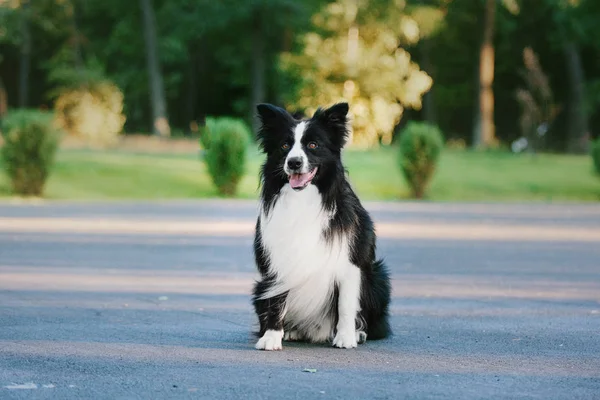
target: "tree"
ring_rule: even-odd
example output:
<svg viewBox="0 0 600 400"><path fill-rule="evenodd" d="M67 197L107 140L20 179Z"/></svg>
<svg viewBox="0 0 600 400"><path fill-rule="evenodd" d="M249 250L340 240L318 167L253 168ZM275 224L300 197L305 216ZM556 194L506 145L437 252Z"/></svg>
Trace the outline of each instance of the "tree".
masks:
<svg viewBox="0 0 600 400"><path fill-rule="evenodd" d="M481 147L486 148L491 146L495 140L494 111L494 95L493 91L494 71L494 32L496 9L496 0L486 0L483 21L483 35L480 50L478 74L479 78L478 105L476 113L473 135L473 147Z"/></svg>
<svg viewBox="0 0 600 400"><path fill-rule="evenodd" d="M32 43L30 21L30 4L29 0L22 0L21 7L21 42L20 46L21 54L19 80L19 106L23 108L28 106L29 88L29 77L30 71Z"/></svg>
<svg viewBox="0 0 600 400"><path fill-rule="evenodd" d="M324 106L340 101L349 101L352 120L352 145L366 147L381 143L390 144L395 127L404 112L405 107L420 108L423 94L431 87L432 79L411 60L411 55L400 46L404 44L415 43L419 38L419 30L415 21L404 13L402 8L394 2L339 0L330 4L314 17L315 30L303 36L304 50L296 54L284 53L282 60L284 69L301 77L299 92L288 101L291 107L311 113L319 106Z"/></svg>
<svg viewBox="0 0 600 400"><path fill-rule="evenodd" d="M570 40L565 40L563 50L568 73L569 88L568 119L568 142L567 151L571 153L576 153L585 154L588 150L588 124L584 101L585 97L584 87L585 83L585 78L579 49L576 43Z"/></svg>
<svg viewBox="0 0 600 400"><path fill-rule="evenodd" d="M78 0L71 0L71 3L65 3L68 7L68 12L71 16L71 42L74 54L75 64L77 68L82 68L84 63L83 58L81 47L81 34L79 28L79 24L78 20L79 10Z"/></svg>
<svg viewBox="0 0 600 400"><path fill-rule="evenodd" d="M153 130L154 134L165 137L170 136L170 126L168 120L165 93L158 54L158 50L154 10L152 6L151 0L140 0L140 6L142 15L146 54L149 77L149 87L151 95L151 103L153 118Z"/></svg>
<svg viewBox="0 0 600 400"><path fill-rule="evenodd" d="M265 40L263 30L264 21L263 20L263 10L258 8L254 11L252 27L252 46L251 69L251 104L250 111L253 115L256 105L264 102L266 93L265 74ZM258 118L253 118L253 131L258 132L259 126Z"/></svg>
<svg viewBox="0 0 600 400"><path fill-rule="evenodd" d="M155 17L156 58L164 95L163 108L169 127L174 131L197 130L207 116L240 116L250 123L256 101L266 101L288 106L292 112L311 112L315 106L347 99L358 106L354 127L354 145L372 145L390 140L391 132L399 132L399 125L416 118L436 122L447 137L472 144L476 116L480 111L480 75L483 22L487 0L244 0L147 0ZM146 131L154 119L151 70L148 61L141 1L28 0L31 52L25 52L23 31L24 0L0 0L0 70L9 109L18 107L26 92L28 106L52 108L55 97L50 95L60 86L55 79L57 73L85 71L94 63L124 94L125 131L134 132ZM493 29L493 82L494 135L499 142L512 143L520 134L521 109L514 92L524 84L521 76L523 49L531 47L537 52L556 102L563 107L547 135L547 150L581 152L600 121L600 35L596 34L600 10L599 0L496 0ZM432 78L434 83L428 91L418 86ZM27 90L20 90L22 77L26 77ZM406 97L404 91L417 94L416 99ZM28 64L29 73L19 73ZM427 74L430 78L412 79Z"/></svg>
<svg viewBox="0 0 600 400"><path fill-rule="evenodd" d="M568 85L567 122L567 151L571 153L587 153L589 148L588 116L585 105L585 73L582 65L580 44L584 39L587 29L592 36L595 32L596 21L593 25L593 29L590 23L578 13L581 0L554 0L549 3L553 9L553 20L556 26L557 40L562 51L566 68Z"/></svg>
<svg viewBox="0 0 600 400"><path fill-rule="evenodd" d="M0 77L0 121L2 118L6 113L8 109L8 100L6 90L3 83L2 79Z"/></svg>
<svg viewBox="0 0 600 400"><path fill-rule="evenodd" d="M416 47L420 66L422 70L432 77L434 84L436 80L436 69L432 59L433 47L433 41L444 25L444 17L447 10L444 3L437 1L433 4L428 0L417 0L414 5L407 9L410 15L417 23L419 28L420 40ZM423 114L424 120L432 124L437 124L437 116L434 95L435 83L429 91L424 94L423 99Z"/></svg>
<svg viewBox="0 0 600 400"><path fill-rule="evenodd" d="M238 103L241 110L245 111L252 122L253 130L257 131L259 122L256 116L256 105L267 101L271 93L275 92L272 101L276 102L282 97L281 93L289 90L282 86L273 91L274 86L278 85L280 71L273 67L276 63L279 53L286 48L290 49L290 43L285 37L293 31L301 31L306 27L312 12L328 0L308 0L301 2L293 0L247 0L241 3L235 0L224 1L235 11L229 13L227 24L228 35L233 33L238 44L238 51L235 58L237 74L248 89L247 99ZM249 32L248 38L240 37L237 29ZM249 50L240 51L243 46Z"/></svg>
<svg viewBox="0 0 600 400"><path fill-rule="evenodd" d="M549 84L549 81L540 64L537 56L530 47L524 49L523 54L523 58L525 69L522 74L525 84L525 88L519 88L516 92L516 98L521 107L521 116L519 121L522 135L527 141L527 149L532 152L536 152L544 149L546 142L546 136L560 108L554 103L553 94Z"/></svg>

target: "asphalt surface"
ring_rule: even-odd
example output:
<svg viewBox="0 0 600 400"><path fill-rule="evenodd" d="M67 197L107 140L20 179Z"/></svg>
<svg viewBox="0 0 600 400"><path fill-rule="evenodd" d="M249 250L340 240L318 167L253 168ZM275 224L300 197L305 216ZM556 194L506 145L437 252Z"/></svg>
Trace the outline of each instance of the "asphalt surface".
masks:
<svg viewBox="0 0 600 400"><path fill-rule="evenodd" d="M248 399L396 399L400 398L513 399L600 399L600 205L367 204L380 229L379 254L384 257L393 274L392 326L395 336L346 351L323 345L285 344L283 352L257 352L251 333L257 326L248 295L255 275L251 246L256 205L251 202L207 202L131 203L0 203L0 399L24 398L73 399L183 398Z"/></svg>

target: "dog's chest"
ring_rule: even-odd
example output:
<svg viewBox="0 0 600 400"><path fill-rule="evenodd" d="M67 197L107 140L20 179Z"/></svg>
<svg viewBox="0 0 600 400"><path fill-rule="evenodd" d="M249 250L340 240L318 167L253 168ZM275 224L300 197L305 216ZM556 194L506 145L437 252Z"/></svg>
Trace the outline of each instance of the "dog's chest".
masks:
<svg viewBox="0 0 600 400"><path fill-rule="evenodd" d="M347 241L343 237L336 240L325 240L324 231L328 228L331 217L327 211L323 210L321 196L314 185L310 185L305 189L299 192L295 192L287 185L282 190L275 204L267 216L261 214L261 233L263 244L269 256L271 272L275 273L280 284L292 289L313 280L331 283L348 263L348 250Z"/></svg>

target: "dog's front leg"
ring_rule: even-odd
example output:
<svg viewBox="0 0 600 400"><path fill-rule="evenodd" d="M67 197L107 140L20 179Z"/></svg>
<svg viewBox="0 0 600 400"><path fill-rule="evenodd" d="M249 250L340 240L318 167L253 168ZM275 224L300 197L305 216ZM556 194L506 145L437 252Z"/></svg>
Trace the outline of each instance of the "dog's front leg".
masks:
<svg viewBox="0 0 600 400"><path fill-rule="evenodd" d="M361 277L361 272L359 268L351 264L338 279L339 290L338 305L338 316L337 331L333 341L333 346L340 348L353 348L357 347L356 325L356 318L359 311L360 303Z"/></svg>
<svg viewBox="0 0 600 400"><path fill-rule="evenodd" d="M287 294L281 294L267 299L255 301L256 309L259 316L262 336L255 345L255 348L261 350L282 350L282 339L284 334L283 327L283 315Z"/></svg>

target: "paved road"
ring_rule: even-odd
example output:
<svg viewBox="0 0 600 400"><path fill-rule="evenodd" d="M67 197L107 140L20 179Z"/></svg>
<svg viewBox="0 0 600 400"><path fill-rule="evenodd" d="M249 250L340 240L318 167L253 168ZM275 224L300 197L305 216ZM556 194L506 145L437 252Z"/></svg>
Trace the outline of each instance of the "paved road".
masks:
<svg viewBox="0 0 600 400"><path fill-rule="evenodd" d="M121 398L307 399L426 398L495 399L600 399L600 207L564 205L394 204L369 203L381 234L379 249L393 272L392 338L347 350L303 344L289 344L279 353L254 351L250 331L256 327L248 296L254 274L251 250L251 232L256 204L247 202L172 202L168 203L38 204L0 204L0 398L112 399Z"/></svg>

